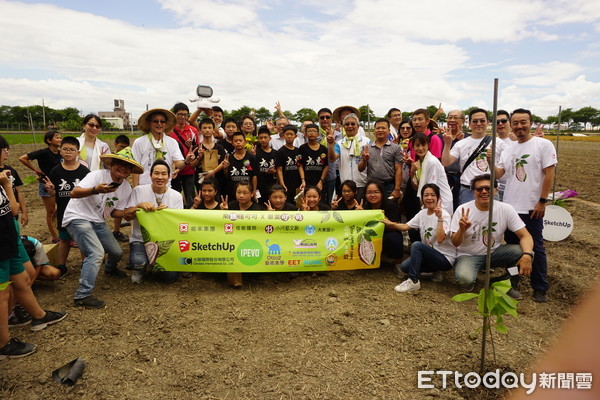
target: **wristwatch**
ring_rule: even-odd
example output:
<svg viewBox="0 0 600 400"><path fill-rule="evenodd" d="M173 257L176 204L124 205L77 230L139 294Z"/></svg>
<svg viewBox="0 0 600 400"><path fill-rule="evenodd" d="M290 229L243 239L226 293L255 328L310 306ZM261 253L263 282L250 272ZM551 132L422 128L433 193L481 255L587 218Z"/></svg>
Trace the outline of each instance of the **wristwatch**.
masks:
<svg viewBox="0 0 600 400"><path fill-rule="evenodd" d="M534 252L533 251L531 252L524 252L521 254L525 255L529 255L533 260L534 256Z"/></svg>
<svg viewBox="0 0 600 400"><path fill-rule="evenodd" d="M96 195L99 194L99 193L95 186L92 188L92 195Z"/></svg>
<svg viewBox="0 0 600 400"><path fill-rule="evenodd" d="M547 199L545 198L540 197L539 200L540 203L545 204L547 203Z"/></svg>

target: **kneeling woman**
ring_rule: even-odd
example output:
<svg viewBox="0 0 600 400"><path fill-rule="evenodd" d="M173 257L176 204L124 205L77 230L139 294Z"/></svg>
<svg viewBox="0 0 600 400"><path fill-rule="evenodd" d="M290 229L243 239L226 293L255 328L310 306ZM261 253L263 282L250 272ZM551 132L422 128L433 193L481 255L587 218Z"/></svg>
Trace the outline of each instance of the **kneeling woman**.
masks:
<svg viewBox="0 0 600 400"><path fill-rule="evenodd" d="M452 244L449 232L451 217L449 213L441 208L440 188L434 184L425 184L421 191L421 197L424 207L417 215L405 224L384 220L386 227L402 231L406 231L412 228L421 230L421 241L414 242L411 246L411 256L402 263L400 269L408 274L409 278L394 288L399 292L408 292L420 289L419 276L421 272L434 272L434 280L441 280L441 271L450 270L456 257L456 249Z"/></svg>
<svg viewBox="0 0 600 400"><path fill-rule="evenodd" d="M139 224L136 217L136 212L141 209L150 212L168 208L173 209L183 209L183 199L181 194L172 189L167 186L171 173L169 164L163 160L157 160L151 165L150 175L152 183L150 184L138 186L134 189L130 197L127 209L125 211L125 219L129 220L133 220L132 229L130 237L130 264L134 270L131 278L133 283L142 283L148 262L148 260ZM157 271L161 279L168 283L176 281L178 277L178 272L170 271Z"/></svg>
<svg viewBox="0 0 600 400"><path fill-rule="evenodd" d="M397 204L392 200L385 198L385 190L383 184L378 181L370 181L366 183L365 195L366 203L363 208L366 210L374 209L381 209L384 213L386 220L396 222L400 222L400 213ZM386 226L383 236L382 245L382 254L394 260L394 264L400 263L403 255L403 238L401 233L394 229Z"/></svg>

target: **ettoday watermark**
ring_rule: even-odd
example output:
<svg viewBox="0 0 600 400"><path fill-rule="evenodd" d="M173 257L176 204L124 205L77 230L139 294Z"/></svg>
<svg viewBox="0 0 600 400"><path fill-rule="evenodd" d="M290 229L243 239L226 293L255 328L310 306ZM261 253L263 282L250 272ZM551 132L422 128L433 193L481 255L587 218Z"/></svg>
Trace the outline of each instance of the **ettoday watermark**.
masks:
<svg viewBox="0 0 600 400"><path fill-rule="evenodd" d="M490 389L515 389L521 387L525 388L527 394L530 394L538 388L549 389L579 389L588 390L592 388L592 374L587 372L573 373L566 372L564 373L533 373L528 377L525 373L502 372L498 369L482 374L475 372L462 373L458 371L418 371L418 378L417 387L420 389L446 388L453 384L456 388L460 389L464 387L471 389L482 387Z"/></svg>

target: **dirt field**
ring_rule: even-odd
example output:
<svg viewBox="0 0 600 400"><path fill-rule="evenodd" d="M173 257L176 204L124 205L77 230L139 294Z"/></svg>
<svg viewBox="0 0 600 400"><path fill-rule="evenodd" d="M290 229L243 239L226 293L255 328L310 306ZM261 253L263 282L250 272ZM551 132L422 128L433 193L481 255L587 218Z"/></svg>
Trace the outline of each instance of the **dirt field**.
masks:
<svg viewBox="0 0 600 400"><path fill-rule="evenodd" d="M222 276L200 273L169 286L150 281L136 287L127 279L105 278L101 270L95 293L107 302L106 310L82 310L71 305L81 266L77 251L71 251L70 274L59 282L36 284L34 289L43 307L69 311L66 321L34 334L27 327L11 329L12 336L39 344L37 353L27 358L0 363L0 399L429 399L496 399L505 393L475 389L417 389L417 370L439 370L478 371L481 343L470 336L481 324L473 302L457 304L449 299L459 292L449 272L442 283L423 281L423 290L405 295L392 290L399 280L390 269L333 273L315 278L306 275L289 282L285 274L254 275L242 291L229 290ZM573 235L561 243L547 243L551 289L548 304L533 303L528 281L520 287L526 298L519 305L519 319L508 317L508 335L495 336L497 364L489 354L487 370L524 372L550 347L560 328L582 296L597 281L600 247L592 235L600 224L600 203L595 196L599 190L600 172L592 166L600 153L600 143L562 142L559 150L558 189L575 189L581 196L567 205L576 223ZM48 243L48 234L36 184L24 187L30 211L30 225L22 231ZM52 370L79 356L89 364L81 380L74 387L65 387L50 379ZM16 159L30 146L12 146L11 161L23 178L27 173ZM124 245L126 261L129 247Z"/></svg>

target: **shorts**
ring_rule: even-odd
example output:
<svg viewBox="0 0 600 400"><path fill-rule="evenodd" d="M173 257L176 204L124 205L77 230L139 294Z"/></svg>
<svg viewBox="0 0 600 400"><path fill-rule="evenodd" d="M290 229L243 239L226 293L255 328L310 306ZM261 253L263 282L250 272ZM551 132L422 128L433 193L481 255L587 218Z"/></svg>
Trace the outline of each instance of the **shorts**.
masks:
<svg viewBox="0 0 600 400"><path fill-rule="evenodd" d="M45 187L45 183L40 182L38 185L38 195L41 197L51 197L48 193Z"/></svg>
<svg viewBox="0 0 600 400"><path fill-rule="evenodd" d="M17 244L18 255L15 257L3 260L0 261L0 283L3 283L9 281L10 275L17 275L21 273L25 270L22 263L30 260L20 238L20 232L17 224L15 223L17 227L17 233L18 237Z"/></svg>
<svg viewBox="0 0 600 400"><path fill-rule="evenodd" d="M58 231L58 238L66 241L72 241L73 239L69 233L66 229L67 228L59 228Z"/></svg>

